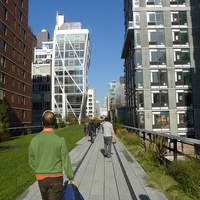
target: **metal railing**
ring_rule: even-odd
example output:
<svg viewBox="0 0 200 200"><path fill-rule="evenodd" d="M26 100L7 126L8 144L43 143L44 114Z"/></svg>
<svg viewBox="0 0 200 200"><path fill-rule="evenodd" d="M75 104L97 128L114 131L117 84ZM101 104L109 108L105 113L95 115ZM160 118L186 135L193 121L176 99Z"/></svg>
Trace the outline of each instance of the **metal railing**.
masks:
<svg viewBox="0 0 200 200"><path fill-rule="evenodd" d="M29 133L33 133L40 132L43 128L43 126L26 126L22 127L14 127L8 128L11 138L13 136L18 136L25 135Z"/></svg>
<svg viewBox="0 0 200 200"><path fill-rule="evenodd" d="M140 138L141 137L143 141L147 141L151 142L156 143L156 140L158 137L163 138L163 144L166 149L167 149L166 156L167 157L168 155L168 157L172 156L173 160L177 160L178 156L190 156L194 157L199 158L200 152L200 140L196 139L189 138L185 137L181 137L173 135L167 134L167 133L151 131L123 125L123 127L129 130L129 131L132 130L140 134Z"/></svg>

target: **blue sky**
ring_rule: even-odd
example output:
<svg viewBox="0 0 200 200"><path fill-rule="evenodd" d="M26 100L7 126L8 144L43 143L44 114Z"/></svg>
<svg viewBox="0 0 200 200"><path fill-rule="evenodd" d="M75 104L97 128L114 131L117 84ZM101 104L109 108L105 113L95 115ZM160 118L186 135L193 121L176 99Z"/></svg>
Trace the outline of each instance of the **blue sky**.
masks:
<svg viewBox="0 0 200 200"><path fill-rule="evenodd" d="M96 88L96 92L97 100L103 103L103 100L107 93L108 89L108 84L113 80L119 81L119 77L123 75L123 59L121 59L121 54L124 40L124 33L123 0L29 0L29 25L32 29L35 35L43 29L48 30L52 39L53 37L53 32L56 21L56 13L63 14L66 22L81 22L83 28L88 29L90 33L91 44L92 46L91 60L88 77L89 81L89 88Z"/></svg>

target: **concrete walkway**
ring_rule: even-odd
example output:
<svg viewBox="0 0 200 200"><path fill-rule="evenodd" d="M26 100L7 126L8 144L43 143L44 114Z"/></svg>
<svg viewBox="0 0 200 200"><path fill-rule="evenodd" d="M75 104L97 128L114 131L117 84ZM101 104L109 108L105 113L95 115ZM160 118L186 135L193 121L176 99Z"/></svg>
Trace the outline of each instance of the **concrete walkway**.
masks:
<svg viewBox="0 0 200 200"><path fill-rule="evenodd" d="M104 158L103 153L103 136L100 132L92 145L89 137L85 137L80 140L77 145L70 153L71 160L75 175L75 181L85 200L132 200L166 200L166 197L157 189L151 187L145 182L146 174L137 162L132 156L123 146L119 141L112 147L112 158ZM37 182L33 183L26 191L19 196L16 200L41 200L41 196L39 190Z"/></svg>

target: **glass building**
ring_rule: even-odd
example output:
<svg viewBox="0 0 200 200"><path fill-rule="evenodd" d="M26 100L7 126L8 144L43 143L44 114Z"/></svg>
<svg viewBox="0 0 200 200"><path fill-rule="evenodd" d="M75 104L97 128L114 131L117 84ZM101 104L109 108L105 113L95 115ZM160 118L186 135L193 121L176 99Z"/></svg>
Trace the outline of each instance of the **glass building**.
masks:
<svg viewBox="0 0 200 200"><path fill-rule="evenodd" d="M86 107L88 84L88 71L90 63L91 45L90 46L89 30L81 28L81 22L65 23L63 15L57 14L56 19L56 24L54 32L53 44L52 65L52 109L58 117L60 117L65 120L69 116L76 117L79 123L84 119L86 114Z"/></svg>
<svg viewBox="0 0 200 200"><path fill-rule="evenodd" d="M200 40L198 39L200 22L199 13L199 6L197 1L189 0L146 0L142 1L136 0L124 0L124 10L125 38L122 53L122 57L124 60L125 84L127 113L126 124L132 126L139 127L147 130L160 131L171 134L182 136L200 138L199 130L200 128L200 82L199 80L200 74L199 70L200 66L199 58L200 52Z"/></svg>

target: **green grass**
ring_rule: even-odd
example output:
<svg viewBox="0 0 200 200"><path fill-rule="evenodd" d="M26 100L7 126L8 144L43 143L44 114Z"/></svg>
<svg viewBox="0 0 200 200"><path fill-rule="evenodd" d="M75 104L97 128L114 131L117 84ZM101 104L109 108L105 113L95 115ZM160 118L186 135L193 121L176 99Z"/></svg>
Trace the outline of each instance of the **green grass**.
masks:
<svg viewBox="0 0 200 200"><path fill-rule="evenodd" d="M13 147L14 148L4 151L0 152L0 200L13 200L31 185L35 182L35 177L33 172L28 163L28 150L29 144L31 140L36 134L29 134L29 135L17 137L12 138L8 141L0 143L0 147L7 146ZM58 134L62 135L65 137L68 149L70 151L76 146L76 142L80 140L83 136L83 125L75 125L71 126L58 130L56 130Z"/></svg>

